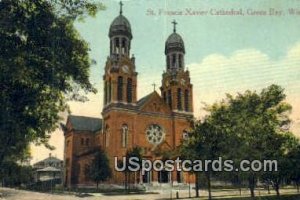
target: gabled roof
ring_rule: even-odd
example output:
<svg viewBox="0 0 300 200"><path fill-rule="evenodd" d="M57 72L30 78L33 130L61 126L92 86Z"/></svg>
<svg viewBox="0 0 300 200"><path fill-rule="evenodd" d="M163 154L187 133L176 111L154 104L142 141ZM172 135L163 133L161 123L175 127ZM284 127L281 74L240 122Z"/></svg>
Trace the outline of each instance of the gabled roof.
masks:
<svg viewBox="0 0 300 200"><path fill-rule="evenodd" d="M142 107L151 97L152 95L156 93L156 91L153 91L153 92L147 95L140 99L137 103L138 107Z"/></svg>
<svg viewBox="0 0 300 200"><path fill-rule="evenodd" d="M44 165L48 165L50 163L59 163L63 162L63 161L55 157L50 156L50 157L47 158L37 162L37 163L34 164L34 166L41 165L41 164Z"/></svg>
<svg viewBox="0 0 300 200"><path fill-rule="evenodd" d="M167 114L171 114L171 111L169 107L164 101L160 95L155 91L152 92L141 99L137 102L138 109L142 111L156 113Z"/></svg>
<svg viewBox="0 0 300 200"><path fill-rule="evenodd" d="M82 116L69 115L68 118L68 120L71 124L73 129L79 131L90 131L95 132L102 129L102 119L98 118L97 118Z"/></svg>

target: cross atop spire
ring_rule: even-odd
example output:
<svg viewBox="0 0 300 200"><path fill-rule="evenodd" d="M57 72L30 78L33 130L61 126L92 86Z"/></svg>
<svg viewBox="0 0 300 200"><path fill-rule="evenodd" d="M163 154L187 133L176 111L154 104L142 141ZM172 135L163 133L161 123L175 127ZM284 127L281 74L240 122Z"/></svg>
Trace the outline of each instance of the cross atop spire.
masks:
<svg viewBox="0 0 300 200"><path fill-rule="evenodd" d="M122 1L119 2L120 6L120 15L122 15L123 11L122 9L123 5Z"/></svg>
<svg viewBox="0 0 300 200"><path fill-rule="evenodd" d="M174 19L172 23L173 23L173 31L175 34L176 30L176 27L177 23Z"/></svg>
<svg viewBox="0 0 300 200"><path fill-rule="evenodd" d="M154 89L155 92L156 89L156 84L154 82L152 85Z"/></svg>

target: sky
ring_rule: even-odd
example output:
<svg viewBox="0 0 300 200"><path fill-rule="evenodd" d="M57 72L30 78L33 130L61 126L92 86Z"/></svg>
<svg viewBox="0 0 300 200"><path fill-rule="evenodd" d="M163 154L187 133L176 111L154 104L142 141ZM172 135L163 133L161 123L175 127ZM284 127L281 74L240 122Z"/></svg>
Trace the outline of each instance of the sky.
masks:
<svg viewBox="0 0 300 200"><path fill-rule="evenodd" d="M177 20L177 31L183 38L186 50L185 61L186 68L190 71L191 81L194 86L194 112L196 117L203 116L203 103L211 104L224 98L226 93L235 94L239 92L243 92L248 89L258 91L272 84L278 84L285 88L287 100L293 107L291 115L293 121L291 129L296 135L300 136L300 22L300 4L298 0L283 1L279 0L253 0L249 1L239 0L148 0L128 0L123 2L123 15L130 21L133 37L131 44L131 53L135 55L138 74L138 99L153 91L153 83L161 85L162 74L165 69L164 45L167 38L172 32L173 28L172 21ZM76 22L75 26L84 40L88 42L91 49L90 58L96 60L97 64L91 67L90 74L90 81L99 90L96 95L88 95L89 101L84 103L69 102L72 114L96 117L101 117L103 94L102 90L103 86L102 79L106 58L109 54L109 43L108 30L113 19L119 15L119 1L110 0L96 1L101 2L106 6L105 10L99 12L95 18L90 17L81 22ZM51 151L41 146L32 146L33 163L45 158L51 153L59 158L63 158L63 150L64 138L61 130L56 130L52 135L50 142L57 150ZM240 11L242 15L216 15L226 11ZM292 9L296 10L299 14L291 14Z"/></svg>

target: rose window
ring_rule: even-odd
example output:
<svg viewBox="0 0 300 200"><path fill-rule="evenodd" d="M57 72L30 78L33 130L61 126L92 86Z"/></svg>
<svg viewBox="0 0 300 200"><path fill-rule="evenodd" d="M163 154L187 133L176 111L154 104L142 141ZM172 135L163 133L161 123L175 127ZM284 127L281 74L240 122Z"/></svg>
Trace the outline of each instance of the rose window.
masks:
<svg viewBox="0 0 300 200"><path fill-rule="evenodd" d="M165 134L163 130L159 125L154 124L152 125L151 125L147 128L146 133L146 137L148 141L152 144L156 145L161 143L164 140Z"/></svg>

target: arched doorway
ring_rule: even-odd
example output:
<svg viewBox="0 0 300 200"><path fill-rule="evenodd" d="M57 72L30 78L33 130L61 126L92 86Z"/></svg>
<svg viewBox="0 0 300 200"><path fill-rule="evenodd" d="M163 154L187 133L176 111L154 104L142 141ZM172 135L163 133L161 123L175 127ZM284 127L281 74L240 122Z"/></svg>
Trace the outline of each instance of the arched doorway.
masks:
<svg viewBox="0 0 300 200"><path fill-rule="evenodd" d="M169 183L170 181L170 172L169 172L165 170L162 170L158 172L158 182L161 183Z"/></svg>

